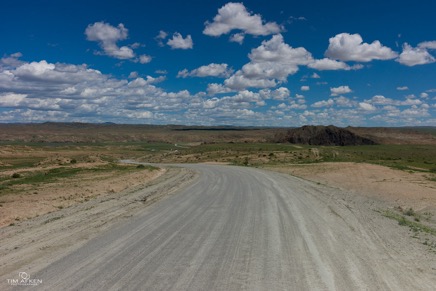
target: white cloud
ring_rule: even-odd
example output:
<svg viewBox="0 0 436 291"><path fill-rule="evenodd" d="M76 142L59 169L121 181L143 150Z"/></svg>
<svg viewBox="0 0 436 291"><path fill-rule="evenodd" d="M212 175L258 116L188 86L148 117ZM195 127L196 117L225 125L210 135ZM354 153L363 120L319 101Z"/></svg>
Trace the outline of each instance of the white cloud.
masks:
<svg viewBox="0 0 436 291"><path fill-rule="evenodd" d="M19 94L13 93L7 92L9 93L4 93L0 94L0 106L5 107L18 107L24 100L27 96L26 94Z"/></svg>
<svg viewBox="0 0 436 291"><path fill-rule="evenodd" d="M78 65L63 64L59 63L55 64L43 60L38 62L24 63L12 70L3 71L0 75L0 79L4 82L0 82L0 89L2 83L7 87L14 88L15 84L19 84L20 88L26 88L30 89L35 87L39 83L51 83L52 88L54 89L62 84L70 84L86 80L91 82L102 77L101 72L86 67L86 65Z"/></svg>
<svg viewBox="0 0 436 291"><path fill-rule="evenodd" d="M414 95L407 96L405 100L401 101L402 100L396 100L389 98L387 98L382 95L376 95L371 98L372 99L366 100L365 101L366 103L378 105L385 105L404 106L408 106L419 105L423 104L422 100L416 99Z"/></svg>
<svg viewBox="0 0 436 291"><path fill-rule="evenodd" d="M159 46L163 47L164 45L163 40L167 39L168 33L162 30L160 30L158 35L155 38L155 39L157 42Z"/></svg>
<svg viewBox="0 0 436 291"><path fill-rule="evenodd" d="M160 74L165 75L169 73L165 70L156 70L155 72L156 74Z"/></svg>
<svg viewBox="0 0 436 291"><path fill-rule="evenodd" d="M312 63L308 64L308 67L313 69L320 70L348 70L351 68L346 63L339 61L333 60L328 58L324 58L319 60L314 60Z"/></svg>
<svg viewBox="0 0 436 291"><path fill-rule="evenodd" d="M24 63L18 58L22 57L22 53L18 52L8 56L4 56L4 57L0 59L0 68L4 67L8 68L9 67L17 67Z"/></svg>
<svg viewBox="0 0 436 291"><path fill-rule="evenodd" d="M324 55L330 58L345 61L349 61L368 62L374 60L387 60L395 58L399 55L387 47L382 45L378 40L375 41L370 44L364 43L362 37L358 34L341 33L329 39L329 46Z"/></svg>
<svg viewBox="0 0 436 291"><path fill-rule="evenodd" d="M226 79L224 83L229 89L238 91L242 90L246 88L269 88L277 86L277 82L275 80L269 79L259 79L249 78L245 77L241 71L237 71L234 75L227 79Z"/></svg>
<svg viewBox="0 0 436 291"><path fill-rule="evenodd" d="M186 68L185 70L179 71L177 77L183 77L181 78L192 77L218 77L225 78L230 76L233 72L234 71L230 68L229 68L227 64L219 64L211 63L211 64L204 66L202 66L189 72Z"/></svg>
<svg viewBox="0 0 436 291"><path fill-rule="evenodd" d="M266 94L264 96L265 99L269 99L269 97L270 95L272 99L277 100L285 100L285 99L290 97L290 92L288 88L284 87L281 87L277 89L272 91L269 91L271 90L261 92L262 95L262 93Z"/></svg>
<svg viewBox="0 0 436 291"><path fill-rule="evenodd" d="M415 124L419 121L432 124L430 113L434 112L435 106L430 99L433 89L423 93L430 94L426 97L410 95L400 100L377 95L367 100L361 100L357 97L349 98L339 96L316 102L309 102L303 95L293 94L284 86L272 89L247 90L243 89L236 91L222 84L208 84L208 91L192 94L187 90L168 92L156 85L166 79L164 75L138 77L138 73L133 72L129 78L119 79L82 65L51 63L44 60L36 62L15 62L16 68L12 65L0 67L0 94L1 122L63 121L96 122L112 121L119 123L137 123L153 118L152 123L221 124L279 126L307 123L346 125L373 122L401 125ZM253 60L275 63L265 53L253 54ZM279 79L255 78L246 80L248 82L272 82L279 85ZM347 92L352 90L347 86L333 88L332 93ZM208 70L197 70L197 74L209 74ZM276 54L278 60L282 61L282 54ZM281 47L280 41L274 53Z"/></svg>
<svg viewBox="0 0 436 291"><path fill-rule="evenodd" d="M24 78L37 78L41 76L46 75L46 76L55 69L55 65L47 63L47 61L43 60L39 62L33 62L24 64L18 67L15 71L15 75Z"/></svg>
<svg viewBox="0 0 436 291"><path fill-rule="evenodd" d="M436 48L436 41L424 41L426 42L422 42L418 44L418 47L424 49L430 49L435 50Z"/></svg>
<svg viewBox="0 0 436 291"><path fill-rule="evenodd" d="M428 106L423 106L419 107L417 106L413 106L410 108L406 109L401 112L401 116L404 117L423 117L430 116L429 112L428 111Z"/></svg>
<svg viewBox="0 0 436 291"><path fill-rule="evenodd" d="M209 84L208 83L207 91L209 95L213 95L223 93L227 93L232 91L231 89L221 84L213 83Z"/></svg>
<svg viewBox="0 0 436 291"><path fill-rule="evenodd" d="M125 111L127 117L134 119L149 119L153 118L153 113L152 113L148 111L130 111Z"/></svg>
<svg viewBox="0 0 436 291"><path fill-rule="evenodd" d="M313 61L312 55L304 47L293 48L284 42L282 34L278 34L273 36L270 40L262 42L260 46L252 50L249 56L250 62L244 65L241 70L237 71L235 74L225 81L225 85L234 90L241 90L250 87L264 88L273 87L282 82L285 82L288 76L297 73L299 65L307 65Z"/></svg>
<svg viewBox="0 0 436 291"><path fill-rule="evenodd" d="M238 33L234 34L228 39L232 42L236 42L240 44L242 44L245 38L245 34L243 33Z"/></svg>
<svg viewBox="0 0 436 291"><path fill-rule="evenodd" d="M348 87L350 86L338 86L340 87L336 87L330 88L331 94L331 96L337 96L343 94L351 93L353 91Z"/></svg>
<svg viewBox="0 0 436 291"><path fill-rule="evenodd" d="M341 107L350 107L354 106L355 102L343 96L339 96L339 97L334 98L335 104L336 104Z"/></svg>
<svg viewBox="0 0 436 291"><path fill-rule="evenodd" d="M420 95L421 98L425 98L424 99L429 97L429 94L424 92L423 91Z"/></svg>
<svg viewBox="0 0 436 291"><path fill-rule="evenodd" d="M310 90L310 86L301 86L300 90L303 91L309 91Z"/></svg>
<svg viewBox="0 0 436 291"><path fill-rule="evenodd" d="M117 28L113 26L104 22L96 22L93 24L91 24L86 28L85 33L87 37L87 40L94 41L98 42L100 46L103 50L106 55L119 59L130 59L135 57L133 50L129 47L126 46L118 47L116 42L127 39L128 35L128 31L121 22Z"/></svg>
<svg viewBox="0 0 436 291"><path fill-rule="evenodd" d="M389 98L387 98L382 95L376 95L372 97L371 100L366 100L366 102L370 102L374 104L385 105L391 105L395 103L395 101Z"/></svg>
<svg viewBox="0 0 436 291"><path fill-rule="evenodd" d="M147 76L146 79L141 78L137 78L134 80L128 83L128 87L132 87L130 88L137 87L143 87L147 85L152 84L159 83L165 80L167 78L164 76L160 76L156 78L155 78L151 76Z"/></svg>
<svg viewBox="0 0 436 291"><path fill-rule="evenodd" d="M410 89L406 86L398 86L400 87L395 88L400 91L405 91Z"/></svg>
<svg viewBox="0 0 436 291"><path fill-rule="evenodd" d="M334 101L333 99L327 99L329 100L324 100L316 102L310 106L317 108L328 107L329 107L333 106L335 102Z"/></svg>
<svg viewBox="0 0 436 291"><path fill-rule="evenodd" d="M138 77L138 72L137 71L133 71L129 74L128 78L130 79L134 79Z"/></svg>
<svg viewBox="0 0 436 291"><path fill-rule="evenodd" d="M371 104L364 102L360 102L359 105L359 107L365 111L375 111L376 109L376 107Z"/></svg>
<svg viewBox="0 0 436 291"><path fill-rule="evenodd" d="M132 44L129 46L133 49L137 49L137 48L145 46L146 45L142 45L141 43L136 42Z"/></svg>
<svg viewBox="0 0 436 291"><path fill-rule="evenodd" d="M241 3L227 3L217 11L219 12L214 18L212 22L206 22L203 32L206 35L217 37L228 33L233 30L240 30L245 34L249 34L257 36L262 35L264 36L281 32L282 28L277 23L273 22L265 23L260 15L248 12L245 6ZM238 36L239 41L242 41L240 36Z"/></svg>
<svg viewBox="0 0 436 291"><path fill-rule="evenodd" d="M314 72L311 76L311 78L316 79L322 78L318 75L318 74Z"/></svg>
<svg viewBox="0 0 436 291"><path fill-rule="evenodd" d="M206 100L203 102L203 106L206 110L207 109L215 108L219 102L219 99L217 98L214 98Z"/></svg>
<svg viewBox="0 0 436 291"><path fill-rule="evenodd" d="M185 37L184 39L183 37L180 33L176 32L177 33L174 33L172 38L168 40L167 45L168 45L173 49L192 49L193 47L193 41L191 35L187 35L186 39Z"/></svg>
<svg viewBox="0 0 436 291"><path fill-rule="evenodd" d="M434 63L436 60L425 48L421 47L414 48L409 45L410 44L405 43L403 46L403 50L398 59L396 60L400 63L407 66L411 66L427 64Z"/></svg>
<svg viewBox="0 0 436 291"><path fill-rule="evenodd" d="M177 75L177 78L186 78L190 76L189 71L186 69L182 69L184 70L179 71Z"/></svg>
<svg viewBox="0 0 436 291"><path fill-rule="evenodd" d="M151 62L152 58L151 56L147 55L140 55L139 57L139 61L141 64L145 64Z"/></svg>
<svg viewBox="0 0 436 291"><path fill-rule="evenodd" d="M97 122L108 120L127 122L135 118L146 118L150 113L135 113L137 109L148 108L147 111L154 112L158 111L162 116L167 112L185 110L190 107L201 102L202 94L191 95L188 91L172 92L167 92L153 85L164 80L165 76L141 78L136 78L131 81L116 79L109 75L105 75L96 70L90 69L85 65L75 65L58 63L52 64L44 60L39 62L23 63L16 68L0 69L0 92L7 90L8 93L0 93L0 107L13 107L17 110L7 116L16 121L52 120L56 118L57 122L63 120L90 122Z"/></svg>

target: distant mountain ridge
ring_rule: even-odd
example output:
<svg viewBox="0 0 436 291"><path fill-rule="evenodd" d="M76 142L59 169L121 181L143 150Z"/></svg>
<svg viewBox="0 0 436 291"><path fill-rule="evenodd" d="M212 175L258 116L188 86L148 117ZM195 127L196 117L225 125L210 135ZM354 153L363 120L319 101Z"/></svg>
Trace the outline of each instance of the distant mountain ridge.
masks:
<svg viewBox="0 0 436 291"><path fill-rule="evenodd" d="M308 125L298 128L289 129L285 135L281 137L282 141L280 142L287 142L295 144L320 145L330 146L367 145L374 145L378 143L368 138L360 136L354 133L347 129L337 127L332 125L328 126L310 126Z"/></svg>

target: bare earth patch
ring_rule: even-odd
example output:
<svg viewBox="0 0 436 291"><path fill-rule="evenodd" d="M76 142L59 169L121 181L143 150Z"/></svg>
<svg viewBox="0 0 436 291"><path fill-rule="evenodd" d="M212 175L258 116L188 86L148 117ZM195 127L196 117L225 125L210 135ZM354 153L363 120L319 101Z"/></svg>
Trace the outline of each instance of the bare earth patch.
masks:
<svg viewBox="0 0 436 291"><path fill-rule="evenodd" d="M16 221L13 226L0 227L0 282L5 282L11 275L3 276L17 269L26 270L33 268L41 268L51 263L60 257L78 248L104 230L115 226L139 212L144 210L147 206L174 192L194 180L197 174L191 170L176 168L167 168L150 172L146 170L142 172L132 173L95 182L85 182L87 189L94 189L94 195L100 192L104 194L74 205L41 215L32 219L21 221ZM48 197L55 198L59 195L64 195L59 187L57 195L53 188L45 201L50 206L54 202ZM120 188L129 186L126 190L106 193L108 186L115 187L116 182L121 183ZM26 208L17 204L20 208L31 210L35 203L25 200Z"/></svg>
<svg viewBox="0 0 436 291"><path fill-rule="evenodd" d="M428 179L430 174L417 172L412 173L372 164L360 163L317 163L315 164L293 165L281 165L267 168L272 170L290 174L330 186L352 191L357 194L359 194L405 208L411 207L418 211L436 211L436 182Z"/></svg>
<svg viewBox="0 0 436 291"><path fill-rule="evenodd" d="M40 184L35 186L23 185L19 185L15 186L15 193L0 196L0 227L12 224L48 213L87 201L93 198L119 192L142 185L158 177L163 174L166 170L161 169L153 171L145 170L124 173L119 171L105 171L101 173L94 173L91 175L84 173L79 173L71 177L59 179L54 182ZM97 162L85 163L71 166L71 168L90 169L105 165L106 163L97 160ZM40 166L20 170L14 172L39 172L45 170L55 169L59 166L48 165ZM1 175L11 175L13 171L3 171Z"/></svg>

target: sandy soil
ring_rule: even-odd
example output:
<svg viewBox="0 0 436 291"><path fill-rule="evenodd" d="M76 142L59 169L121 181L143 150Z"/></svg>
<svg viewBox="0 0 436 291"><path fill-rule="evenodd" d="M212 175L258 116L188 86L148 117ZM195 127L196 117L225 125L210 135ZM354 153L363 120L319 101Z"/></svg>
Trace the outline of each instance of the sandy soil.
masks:
<svg viewBox="0 0 436 291"><path fill-rule="evenodd" d="M16 222L13 226L0 227L0 277L13 270L22 268L24 270L37 266L45 266L57 258L79 247L103 231L118 224L131 217L152 203L171 193L189 183L197 175L193 170L170 168L158 172L154 171L151 175L140 177L135 174L128 177L120 177L117 181L127 186L128 182L123 180L136 181L136 185L122 191L101 195L93 199L79 203L67 208L59 209L53 212L44 214L29 220ZM111 179L112 186L116 185L116 180ZM102 181L99 187L103 187L104 183Z"/></svg>
<svg viewBox="0 0 436 291"><path fill-rule="evenodd" d="M411 207L419 212L424 212L428 211L436 213L436 182L429 180L430 174L417 172L413 173L408 172L377 165L362 163L318 163L314 164L277 166L267 168L277 171L290 174L327 185L350 191L381 201L387 202L394 206L406 209Z"/></svg>
<svg viewBox="0 0 436 291"><path fill-rule="evenodd" d="M20 186L16 187L17 193L0 196L0 227L18 223L20 221L26 220L35 217L84 202L99 196L104 196L139 186L149 182L163 174L166 170L160 169L155 171L144 170L126 173L121 173L117 171L98 173L92 175L79 174L69 178L65 178L53 183L46 183L36 186ZM18 170L2 171L0 174L9 176L13 173L32 172L47 170L59 167L59 165L54 165L44 162L37 166L30 168L25 168ZM81 163L69 167L88 169L108 164L101 161L93 161L90 163Z"/></svg>

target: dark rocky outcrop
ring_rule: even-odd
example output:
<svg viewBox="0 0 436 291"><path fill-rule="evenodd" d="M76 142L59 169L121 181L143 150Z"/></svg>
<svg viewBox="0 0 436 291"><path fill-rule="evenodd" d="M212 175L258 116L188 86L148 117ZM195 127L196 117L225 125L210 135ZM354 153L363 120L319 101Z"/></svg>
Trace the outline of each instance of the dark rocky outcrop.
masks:
<svg viewBox="0 0 436 291"><path fill-rule="evenodd" d="M346 129L337 127L331 125L329 126L304 126L299 128L289 129L286 134L282 135L282 142L288 142L296 144L321 145L328 146L368 145L372 145L377 144L373 140L360 136Z"/></svg>

